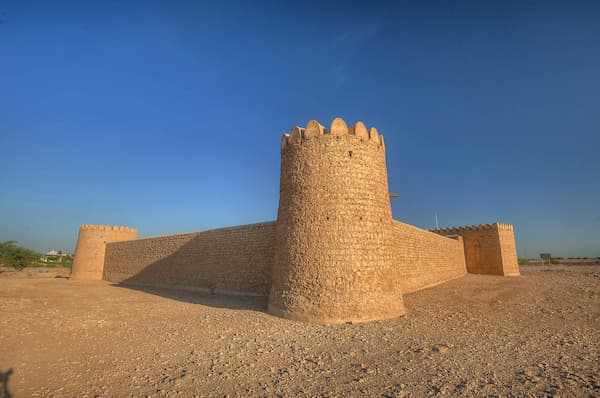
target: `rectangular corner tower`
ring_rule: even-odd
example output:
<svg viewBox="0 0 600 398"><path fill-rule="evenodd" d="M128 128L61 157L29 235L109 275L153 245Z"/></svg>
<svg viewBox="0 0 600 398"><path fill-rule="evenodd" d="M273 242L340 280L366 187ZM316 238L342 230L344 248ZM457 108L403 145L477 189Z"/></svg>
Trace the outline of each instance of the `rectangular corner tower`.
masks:
<svg viewBox="0 0 600 398"><path fill-rule="evenodd" d="M519 275L518 262L513 227L511 224L496 223L490 224L460 227L456 227L437 229L432 231L445 236L458 235L463 237L464 243L467 272L477 274L485 274L509 276L515 276Z"/></svg>

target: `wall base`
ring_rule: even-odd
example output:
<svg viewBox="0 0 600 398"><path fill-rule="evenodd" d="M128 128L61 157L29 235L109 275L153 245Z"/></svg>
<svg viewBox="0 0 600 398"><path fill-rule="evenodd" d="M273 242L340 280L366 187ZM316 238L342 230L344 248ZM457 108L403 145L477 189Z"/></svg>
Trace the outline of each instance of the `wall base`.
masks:
<svg viewBox="0 0 600 398"><path fill-rule="evenodd" d="M346 317L337 318L335 317L315 317L310 315L294 313L286 311L276 306L269 304L268 307L268 313L275 316L286 319L296 321L315 324L332 324L355 323L362 323L374 321L392 319L397 318L406 314L406 311L402 305L402 309L394 312L390 312L376 316L372 316L364 315L366 316Z"/></svg>

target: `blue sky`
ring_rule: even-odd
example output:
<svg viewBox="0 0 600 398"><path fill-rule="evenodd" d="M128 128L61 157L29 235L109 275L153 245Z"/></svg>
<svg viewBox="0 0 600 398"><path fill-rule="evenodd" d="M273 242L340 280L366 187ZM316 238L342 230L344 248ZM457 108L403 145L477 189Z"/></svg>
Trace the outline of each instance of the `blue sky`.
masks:
<svg viewBox="0 0 600 398"><path fill-rule="evenodd" d="M534 257L543 251L565 256L600 256L600 6L591 2L331 2L326 4L305 2L51 2L3 1L0 10L0 241L11 239L38 250L74 250L79 224L108 224L138 227L142 236L182 232L275 219L278 201L280 135L314 118L327 125L338 115L350 124L360 119L386 136L390 189L402 195L393 201L394 218L425 228L433 228L435 210L443 227L499 221L514 224L520 256Z"/></svg>

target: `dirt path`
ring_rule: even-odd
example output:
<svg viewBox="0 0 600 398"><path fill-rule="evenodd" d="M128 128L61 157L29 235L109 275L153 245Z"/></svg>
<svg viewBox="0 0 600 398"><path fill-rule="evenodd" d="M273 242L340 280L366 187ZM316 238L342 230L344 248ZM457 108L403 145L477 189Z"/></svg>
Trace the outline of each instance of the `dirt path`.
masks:
<svg viewBox="0 0 600 398"><path fill-rule="evenodd" d="M266 300L259 298L223 297L157 289L135 290L102 283L87 283L51 278L23 278L0 276L0 373L12 369L7 388L14 397L89 396L123 397L130 396L381 396L388 397L445 395L488 396L544 396L587 397L600 395L600 267L592 266L521 267L523 277L511 278L472 275L404 297L409 316L393 320L363 324L328 326L309 325L275 318L263 312Z"/></svg>

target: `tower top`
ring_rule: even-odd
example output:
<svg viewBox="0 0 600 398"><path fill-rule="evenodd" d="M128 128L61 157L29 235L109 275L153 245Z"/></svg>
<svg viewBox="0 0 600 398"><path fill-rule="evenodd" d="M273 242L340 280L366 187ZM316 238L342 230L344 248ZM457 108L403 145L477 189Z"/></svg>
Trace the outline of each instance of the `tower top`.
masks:
<svg viewBox="0 0 600 398"><path fill-rule="evenodd" d="M305 127L294 126L289 133L285 133L282 138L281 147L284 151L290 144L300 144L307 140L324 136L333 136L337 137L344 136L355 136L361 139L385 148L384 143L383 135L379 134L375 126L368 129L365 124L361 121L356 122L353 126L348 127L345 121L341 118L337 117L332 122L328 130L316 120L310 120Z"/></svg>
<svg viewBox="0 0 600 398"><path fill-rule="evenodd" d="M137 232L137 229L124 226L120 226L100 225L81 225L79 230L86 230L107 231L111 231L132 232Z"/></svg>

